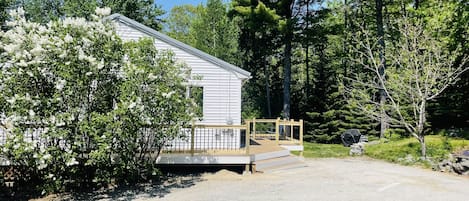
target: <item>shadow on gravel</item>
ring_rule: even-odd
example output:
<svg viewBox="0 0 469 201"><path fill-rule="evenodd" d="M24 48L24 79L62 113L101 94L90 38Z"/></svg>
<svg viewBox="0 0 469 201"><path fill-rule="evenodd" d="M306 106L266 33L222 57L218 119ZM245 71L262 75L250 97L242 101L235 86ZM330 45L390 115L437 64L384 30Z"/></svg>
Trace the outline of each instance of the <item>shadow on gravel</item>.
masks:
<svg viewBox="0 0 469 201"><path fill-rule="evenodd" d="M6 197L0 196L0 200L29 200L36 197L37 201L48 201L63 200L67 201L84 200L120 200L125 201L130 200L152 198L161 198L171 193L172 190L183 188L188 188L204 180L203 175L207 173L215 173L221 170L227 170L241 174L243 170L241 167L233 166L222 166L218 167L208 166L164 166L159 168L164 175L160 181L151 182L129 185L119 185L111 186L105 189L87 189L80 191L69 192L55 195L51 195L43 198L37 198L40 195L35 195L17 194L12 197Z"/></svg>
<svg viewBox="0 0 469 201"><path fill-rule="evenodd" d="M110 187L109 189L95 191L93 192L78 192L68 193L60 196L59 200L73 201L76 200L99 200L103 199L108 200L133 200L139 198L160 198L170 193L171 190L177 188L187 188L192 186L196 184L197 182L202 181L200 175L196 174L189 174L185 175L170 175L164 180L159 182L147 183L131 185L123 185L114 187Z"/></svg>

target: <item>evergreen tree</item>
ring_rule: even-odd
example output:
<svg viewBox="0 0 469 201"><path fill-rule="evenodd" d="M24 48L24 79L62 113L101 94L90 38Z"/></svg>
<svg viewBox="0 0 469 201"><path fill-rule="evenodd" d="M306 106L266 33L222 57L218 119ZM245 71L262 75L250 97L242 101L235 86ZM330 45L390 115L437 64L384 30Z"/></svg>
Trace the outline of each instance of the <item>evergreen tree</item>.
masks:
<svg viewBox="0 0 469 201"><path fill-rule="evenodd" d="M170 12L168 18L164 21L166 21L167 29L165 32L166 33L173 38L190 45L195 47L195 38L192 32L194 21L201 16L201 13L205 8L201 5L196 6L187 4L185 5L181 5L173 7Z"/></svg>
<svg viewBox="0 0 469 201"><path fill-rule="evenodd" d="M280 46L278 42L280 17L276 11L261 1L234 0L232 3L232 8L230 12L230 16L239 18L240 33L239 40L240 49L242 56L242 65L250 72L252 77L245 86L243 101L243 112L255 114L260 114L256 117L266 117L271 118L280 114L282 106L281 99L278 100L279 95L271 93L279 93L281 82L279 69L282 58L277 55Z"/></svg>
<svg viewBox="0 0 469 201"><path fill-rule="evenodd" d="M195 40L194 47L214 56L234 64L238 63L238 29L235 23L227 17L228 10L221 0L208 0L206 5L199 15L194 21L189 31Z"/></svg>

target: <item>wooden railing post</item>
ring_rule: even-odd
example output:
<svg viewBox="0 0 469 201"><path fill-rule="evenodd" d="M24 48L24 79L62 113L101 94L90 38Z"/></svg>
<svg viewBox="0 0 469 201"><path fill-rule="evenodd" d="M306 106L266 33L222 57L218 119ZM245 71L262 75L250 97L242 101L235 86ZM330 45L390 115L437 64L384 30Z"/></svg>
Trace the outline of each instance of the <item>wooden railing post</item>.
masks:
<svg viewBox="0 0 469 201"><path fill-rule="evenodd" d="M246 155L249 155L250 153L250 122L248 121L246 121L246 126L245 130L246 134L245 141Z"/></svg>
<svg viewBox="0 0 469 201"><path fill-rule="evenodd" d="M301 118L300 122L299 135L300 146L301 145L303 145L303 121Z"/></svg>
<svg viewBox="0 0 469 201"><path fill-rule="evenodd" d="M194 156L195 150L195 122L196 121L192 120L191 127L191 147L190 152L191 150L191 156Z"/></svg>
<svg viewBox="0 0 469 201"><path fill-rule="evenodd" d="M253 138L256 138L256 118L253 118L252 123L253 121L253 132L252 130L253 134Z"/></svg>
<svg viewBox="0 0 469 201"><path fill-rule="evenodd" d="M293 134L294 128L293 130L294 126L294 119L291 119L290 122L290 141L291 141L295 140L293 138Z"/></svg>
<svg viewBox="0 0 469 201"><path fill-rule="evenodd" d="M300 134L299 139L300 137L299 141L300 139L300 145L303 146L303 120L300 120L300 129L299 127L300 131L299 129ZM304 147L301 152L300 150L300 156L303 157L303 151Z"/></svg>
<svg viewBox="0 0 469 201"><path fill-rule="evenodd" d="M277 118L276 123L276 127L275 138L277 145L279 144L279 140L280 128L280 118Z"/></svg>

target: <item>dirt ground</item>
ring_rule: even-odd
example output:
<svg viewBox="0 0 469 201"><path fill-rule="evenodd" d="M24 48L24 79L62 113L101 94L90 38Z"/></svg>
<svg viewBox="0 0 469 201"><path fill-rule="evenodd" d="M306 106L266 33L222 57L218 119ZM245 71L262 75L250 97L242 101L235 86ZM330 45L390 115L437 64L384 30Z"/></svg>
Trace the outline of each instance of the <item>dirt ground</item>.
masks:
<svg viewBox="0 0 469 201"><path fill-rule="evenodd" d="M218 200L228 201L233 200L256 200L260 201L269 200L309 200L334 201L338 200L377 201L403 201L407 200L412 201L462 201L469 200L469 176L459 176L411 167L407 167L364 158L348 158L346 159L309 159L305 161L308 167L276 170L262 174L242 175L226 170L189 176L181 176L158 186L147 186L137 191L124 189L108 194L94 195L90 197L82 196L61 197L70 200L90 199L97 200L160 200L175 201L190 200L195 201Z"/></svg>

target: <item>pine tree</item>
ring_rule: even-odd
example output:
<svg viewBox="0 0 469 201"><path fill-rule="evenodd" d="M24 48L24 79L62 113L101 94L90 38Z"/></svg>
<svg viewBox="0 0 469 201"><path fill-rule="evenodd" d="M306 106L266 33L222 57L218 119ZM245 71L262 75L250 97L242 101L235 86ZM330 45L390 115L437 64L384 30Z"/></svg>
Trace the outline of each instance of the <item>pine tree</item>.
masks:
<svg viewBox="0 0 469 201"><path fill-rule="evenodd" d="M199 49L218 58L222 59L230 63L237 64L239 59L238 54L238 28L234 22L228 18L227 14L228 10L221 0L208 0L206 5L200 13L200 15L196 17L189 31L195 40L194 47Z"/></svg>

